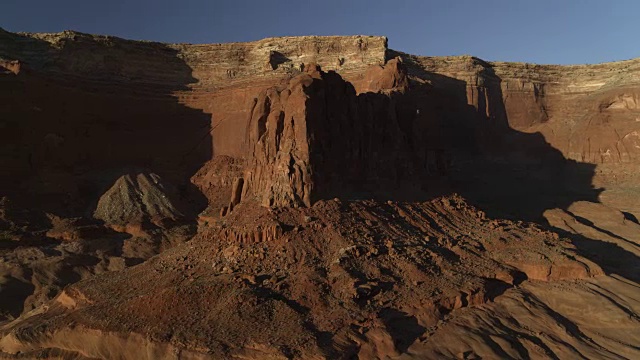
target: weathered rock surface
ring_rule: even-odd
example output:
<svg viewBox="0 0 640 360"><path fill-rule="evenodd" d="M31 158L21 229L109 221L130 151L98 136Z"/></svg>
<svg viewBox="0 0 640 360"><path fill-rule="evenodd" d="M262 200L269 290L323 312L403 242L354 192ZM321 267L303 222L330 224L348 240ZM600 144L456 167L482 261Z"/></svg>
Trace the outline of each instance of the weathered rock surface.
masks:
<svg viewBox="0 0 640 360"><path fill-rule="evenodd" d="M3 177L3 187L12 188L21 183L40 196L65 193L68 202L80 203L95 186L98 169L117 169L127 166L148 168L180 187L189 187L189 179L206 162L217 156L229 156L252 164L256 155L256 122L268 122L260 116L280 117L278 107L289 106L290 112L318 106L299 99L285 99L297 104L275 104L268 110L264 101L275 101L273 93L292 92L294 78L309 75L302 65L318 64L324 72L337 71L360 95L356 97L348 87L333 80L329 85L301 87L321 88L311 101L325 97L332 102L325 115L299 115L314 125L297 133L317 143L307 164L298 164L297 176L311 176L313 163L342 161L343 154L350 172L344 182L368 183L372 172L392 178L418 177L422 167L441 170L459 148L526 159L566 158L588 163L634 162L638 155L637 97L633 86L637 84L637 61L570 67L485 62L471 57L430 58L407 55L388 50L383 36L271 38L251 43L204 45L146 43L71 32L56 34L14 34L1 31L0 52L6 72L2 77L7 101L1 111L6 136L20 136L20 145L3 138L2 162L12 175ZM396 156L394 151L416 159L398 161L400 170L368 163L373 159ZM285 198L274 202L288 202L304 192L299 202L311 204L310 190L300 188L297 195L284 195L285 189L274 189ZM269 177L285 176L279 169L260 184L262 175L253 174L259 187L268 187ZM63 100L48 100L46 94L54 91ZM342 141L355 143L349 149L335 144ZM309 181L333 181L329 179L309 179L303 187L313 187ZM153 142L141 140L138 134L144 131ZM315 173L343 175L326 169ZM76 173L86 174L79 185ZM399 55L404 61L389 60L393 55ZM506 128L518 131L505 136ZM402 88L403 96L392 95ZM371 149L372 143L384 149ZM276 136L277 127L268 136ZM284 177L278 186L286 186Z"/></svg>
<svg viewBox="0 0 640 360"><path fill-rule="evenodd" d="M157 174L137 173L131 173L120 177L114 183L99 199L93 217L111 225L141 224L147 222L160 224L164 221L176 221L183 218L187 209L185 205L180 203L180 198L176 189L162 180Z"/></svg>
<svg viewBox="0 0 640 360"><path fill-rule="evenodd" d="M338 200L322 201L311 208L282 208L277 213L243 202L226 218L227 228L210 226L188 243L163 253L139 266L94 278L66 288L47 308L25 314L23 320L5 325L0 346L7 353L35 356L55 355L57 350L89 357L115 357L134 358L156 356L169 356L169 349L184 349L185 353L208 358L351 358L382 358L401 354L424 332L456 310L484 303L528 277L539 277L539 273L557 274L543 281L589 278L602 272L598 266L576 255L572 246L566 239L553 242L553 234L534 226L521 226L507 220L490 228L491 221L457 197L446 197L423 203L410 203L365 201L343 204ZM46 333L30 327L38 323L47 324ZM141 351L123 345L131 343L139 344ZM300 224L294 229L286 224Z"/></svg>
<svg viewBox="0 0 640 360"><path fill-rule="evenodd" d="M0 30L0 209L0 299L0 333L0 357L139 358L262 358L543 357L637 357L638 328L638 218L640 214L639 138L640 60L598 65L558 66L486 62L469 56L437 58L408 55L387 49L386 38L368 36L271 38L249 43L201 45L142 42L66 31L58 34L15 34ZM567 309L581 309L598 303L597 324Z"/></svg>
<svg viewBox="0 0 640 360"><path fill-rule="evenodd" d="M459 95L466 95L466 102L491 121L508 126L521 132L530 133L540 132L549 144L560 151L566 158L589 163L627 163L640 161L640 147L638 135L640 114L638 106L638 87L640 83L640 59L612 63L566 66L498 62L490 63L470 56L441 58L403 55L409 64L410 72L431 82L435 87L450 91L457 91Z"/></svg>
<svg viewBox="0 0 640 360"><path fill-rule="evenodd" d="M367 81L388 93L362 93L357 95L354 87L335 72L323 72L318 65L307 65L305 73L292 78L285 89L270 88L259 95L254 106L246 137L253 152L254 164L247 172L248 185L266 206L312 205L317 200L346 194L350 192L379 190L386 185L397 186L403 179L420 178L426 174L421 163L414 161L414 139L402 129L398 119L401 104L396 99L396 93L403 93L408 87L406 72L400 59L393 59L383 66L374 68L368 73Z"/></svg>

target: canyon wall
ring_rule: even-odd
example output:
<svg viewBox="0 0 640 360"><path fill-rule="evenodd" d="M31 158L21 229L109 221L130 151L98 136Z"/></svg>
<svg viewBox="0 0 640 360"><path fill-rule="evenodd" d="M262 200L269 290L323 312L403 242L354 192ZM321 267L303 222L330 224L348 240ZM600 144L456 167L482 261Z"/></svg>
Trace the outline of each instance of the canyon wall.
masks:
<svg viewBox="0 0 640 360"><path fill-rule="evenodd" d="M530 133L540 132L551 146L561 151L566 158L589 163L637 163L640 159L640 110L638 106L640 81L640 60L636 59L611 63L565 66L499 62L486 62L470 56L450 57L426 57L401 54L410 64L410 72L417 77L425 79L443 91L450 91L458 87L458 94L465 93L467 103L473 106L487 118L521 132Z"/></svg>
<svg viewBox="0 0 640 360"><path fill-rule="evenodd" d="M420 57L388 50L386 38L372 36L271 38L249 43L201 45L144 42L70 32L54 34L15 34L0 30L0 217L0 354L5 357L68 358L159 358L180 355L196 358L394 358L402 356L503 357L635 356L638 349L619 344L633 344L637 321L628 316L634 305L627 301L637 279L637 218L599 203L593 180L595 169L606 165L619 175L638 163L638 60L609 64L569 67L487 62L471 57ZM599 332L607 320L623 333L604 339ZM595 304L604 304L597 316L574 313ZM636 190L622 193L623 204L638 203Z"/></svg>
<svg viewBox="0 0 640 360"><path fill-rule="evenodd" d="M408 86L405 70L399 59L392 59L373 78L367 77L368 81L380 84L387 84L388 88L379 88L389 93L371 93L357 95L354 87L334 71L325 72L316 64L306 65L305 73L292 78L287 87L282 90L272 88L261 94L254 107L246 138L253 149L253 165L248 172L249 183L261 196L263 205L302 205L311 206L315 201L353 193L358 191L375 190L386 187L383 183L396 187L404 179L414 178L412 173L422 166L414 158L414 143L401 128L398 116L403 103L397 100Z"/></svg>
<svg viewBox="0 0 640 360"><path fill-rule="evenodd" d="M257 99L268 89L286 86L291 78L304 72L305 64L316 63L324 69L339 69L343 74L358 77L371 65L384 65L387 38L364 36L342 37L311 37L266 39L252 43L202 45L168 44L132 41L106 36L97 36L68 31L56 34L15 34L0 30L0 57L3 103L0 107L0 118L3 128L2 159L3 168L12 170L2 176L3 193L26 192L47 211L63 205L68 213L82 214L96 203L98 196L123 177L156 174L176 185L183 197L201 207L202 203L191 187L190 177L205 164L229 157L240 163L250 162L255 146L245 137ZM230 187L233 181L228 166L223 166L214 186Z"/></svg>
<svg viewBox="0 0 640 360"><path fill-rule="evenodd" d="M379 193L423 191L430 175L446 172L452 160L475 156L510 158L512 162L563 163L568 159L587 164L639 162L640 158L640 60L608 64L575 66L556 66L486 62L473 57L420 57L387 49L387 38L370 36L270 38L250 43L199 45L144 42L67 31L59 34L15 34L0 30L0 91L5 100L0 106L2 165L7 171L0 181L4 194L27 193L18 201L29 201L46 211L86 214L95 210L101 195L125 178L158 178L174 187L176 201L190 204L196 212L208 206L214 211L228 212L242 197L256 197L264 205L311 205L315 200L337 196L358 197Z"/></svg>

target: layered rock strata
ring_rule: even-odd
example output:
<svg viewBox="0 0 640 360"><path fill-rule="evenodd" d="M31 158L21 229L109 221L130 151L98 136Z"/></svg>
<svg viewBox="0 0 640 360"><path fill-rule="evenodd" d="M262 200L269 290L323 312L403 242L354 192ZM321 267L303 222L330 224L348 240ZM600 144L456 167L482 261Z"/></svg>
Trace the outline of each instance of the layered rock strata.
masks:
<svg viewBox="0 0 640 360"><path fill-rule="evenodd" d="M523 357L535 356L638 357L634 347L637 306L637 216L595 204L602 189L594 188L595 170L610 165L611 176L598 181L609 186L624 178L618 197L628 207L638 195L632 165L638 165L638 60L609 64L567 67L487 62L469 56L437 58L408 55L388 49L384 36L271 38L249 43L201 45L142 42L70 32L55 34L15 34L0 30L0 193L0 299L0 340L0 357L118 357L269 358ZM579 292L596 303L610 304L598 318L621 317L613 340L565 309L582 309L586 302L554 298L555 288ZM468 341L439 341L469 333ZM521 220L543 220L544 227Z"/></svg>

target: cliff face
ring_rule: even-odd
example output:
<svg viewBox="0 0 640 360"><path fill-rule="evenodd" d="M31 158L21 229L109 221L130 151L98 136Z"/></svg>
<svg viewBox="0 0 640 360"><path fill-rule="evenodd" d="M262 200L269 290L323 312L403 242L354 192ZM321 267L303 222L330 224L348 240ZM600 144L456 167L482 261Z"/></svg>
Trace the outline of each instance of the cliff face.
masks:
<svg viewBox="0 0 640 360"><path fill-rule="evenodd" d="M387 93L371 93L357 95L354 87L335 72L324 72L315 64L307 66L305 73L292 78L286 88L279 90L272 88L261 94L254 107L248 131L249 146L254 149L254 166L248 171L249 183L262 198L265 205L312 205L315 201L359 191L378 190L386 184L395 187L405 179L413 179L417 170L423 177L426 173L414 156L413 143L402 129L398 117L404 103L397 100L408 87L405 69L399 59L394 59L367 76L366 80Z"/></svg>
<svg viewBox="0 0 640 360"><path fill-rule="evenodd" d="M531 71L524 65L495 64L495 73L503 79L502 89L505 105L511 126L518 130L530 132L540 131L551 145L561 150L566 157L577 161L593 163L637 163L640 159L640 137L638 132L640 124L640 110L638 106L640 78L640 60L631 60L617 63L582 66L561 67L557 66L533 66ZM538 110L540 116L535 118L518 112L523 106ZM527 78L522 73L531 73Z"/></svg>
<svg viewBox="0 0 640 360"><path fill-rule="evenodd" d="M377 176L375 162L387 162L402 140L390 95L357 96L356 91L388 91L404 89L409 85L402 63L395 61L385 65L386 37L310 37L267 39L252 43L207 45L171 45L130 41L111 37L68 32L57 34L15 34L1 32L0 52L6 73L3 77L5 95L12 100L3 109L9 128L8 137L21 137L19 142L6 141L5 164L14 170L5 180L7 189L26 184L36 196L65 197L64 201L77 207L76 214L96 202L95 197L128 173L155 173L177 185L185 197L192 197L190 177L204 166L194 180L210 200L222 199L238 176L246 178L243 194L250 189L268 205L309 204L322 196L310 193L315 181L320 181L336 188L330 171L355 166L346 180L355 183L363 179L358 172L372 179ZM219 159L230 158L247 166L244 175L234 171ZM341 166L332 165L333 160L347 156ZM398 180L397 169L386 166L393 174L388 177ZM207 166L218 167L214 175L207 171ZM398 137L382 136L388 129ZM388 148L375 149L386 141ZM196 204L198 199L186 199Z"/></svg>
<svg viewBox="0 0 640 360"><path fill-rule="evenodd" d="M486 357L637 357L636 339L637 319L628 316L637 304L628 302L638 279L638 188L621 191L625 213L595 203L602 190L594 187L594 169L609 166L613 175L630 174L638 158L640 60L601 65L568 67L486 62L473 57L421 58L387 49L385 38L368 36L275 38L248 43L204 45L150 43L70 32L55 34L13 34L0 30L0 187L0 352L5 356L48 358L164 358L180 353L196 358L307 358ZM603 304L598 324L570 310L594 305ZM611 326L621 331L612 338L602 336L600 323L627 318ZM616 284L605 273L628 278ZM578 297L554 296L561 289ZM545 221L542 227L522 220Z"/></svg>
<svg viewBox="0 0 640 360"><path fill-rule="evenodd" d="M459 96L464 93L468 104L473 105L479 113L496 122L505 124L518 131L528 133L540 132L551 146L561 151L566 158L589 163L637 163L640 159L640 139L638 134L640 114L638 103L640 80L640 59L593 65L564 66L498 62L490 63L471 57L423 57L404 55L408 62L412 73L431 82L434 86L445 91L457 91Z"/></svg>
<svg viewBox="0 0 640 360"><path fill-rule="evenodd" d="M317 199L341 195L355 196L404 187L420 190L422 177L444 171L454 154L474 153L489 157L510 157L511 161L534 162L574 160L590 164L639 162L640 158L639 61L580 66L551 66L487 62L471 57L419 57L387 50L386 38L368 36L271 38L249 43L200 45L141 42L70 32L55 34L14 34L0 30L1 90L5 100L0 108L3 123L2 162L11 172L1 180L8 193L27 186L35 197L64 198L80 214L119 178L130 173L154 173L177 186L185 200L200 208L216 202L215 208L228 208L230 191L260 198L263 204L311 204ZM235 190L233 183L242 180L243 185Z"/></svg>
<svg viewBox="0 0 640 360"><path fill-rule="evenodd" d="M253 42L198 45L186 44L168 44L127 40L110 36L93 35L69 31L48 34L10 33L0 29L0 53L6 61L15 60L28 64L31 69L67 77L75 75L84 79L105 79L110 82L143 83L173 87L177 84L192 84L192 87L213 89L227 86L235 82L253 82L302 71L305 64L316 63L326 70L334 70L343 73L358 73L369 66L384 64L387 47L387 38L378 36L312 36L269 38ZM191 78L176 70L176 64L186 64L192 71Z"/></svg>
<svg viewBox="0 0 640 360"><path fill-rule="evenodd" d="M141 171L151 170L177 184L188 197L191 175L210 159L231 156L242 162L252 158L254 148L245 137L256 101L267 89L287 83L289 79L304 71L304 64L314 62L326 69L338 69L345 74L359 74L371 65L384 65L387 38L362 36L346 37L312 37L267 39L252 43L207 45L172 45L131 41L110 37L68 32L57 34L14 34L2 31L0 35L0 55L4 72L2 76L4 101L0 110L5 130L3 134L3 167L13 170L3 177L3 188L13 191L26 184L35 196L65 197L65 202L79 204L76 200L92 198L109 187L116 179L132 170ZM87 201L80 201L77 212L90 205ZM222 183L233 181L222 179Z"/></svg>

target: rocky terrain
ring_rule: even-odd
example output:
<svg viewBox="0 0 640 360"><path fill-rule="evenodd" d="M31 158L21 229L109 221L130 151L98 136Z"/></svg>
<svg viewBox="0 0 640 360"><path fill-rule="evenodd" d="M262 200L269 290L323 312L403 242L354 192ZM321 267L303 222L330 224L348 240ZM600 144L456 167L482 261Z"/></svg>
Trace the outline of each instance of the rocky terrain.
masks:
<svg viewBox="0 0 640 360"><path fill-rule="evenodd" d="M406 358L595 358L628 359L640 357L640 223L640 60L594 65L562 66L487 62L471 56L449 57L414 56L387 48L387 38L371 36L269 38L249 43L199 45L144 42L67 31L55 34L12 33L0 30L0 215L0 358L36 358L395 359Z"/></svg>

